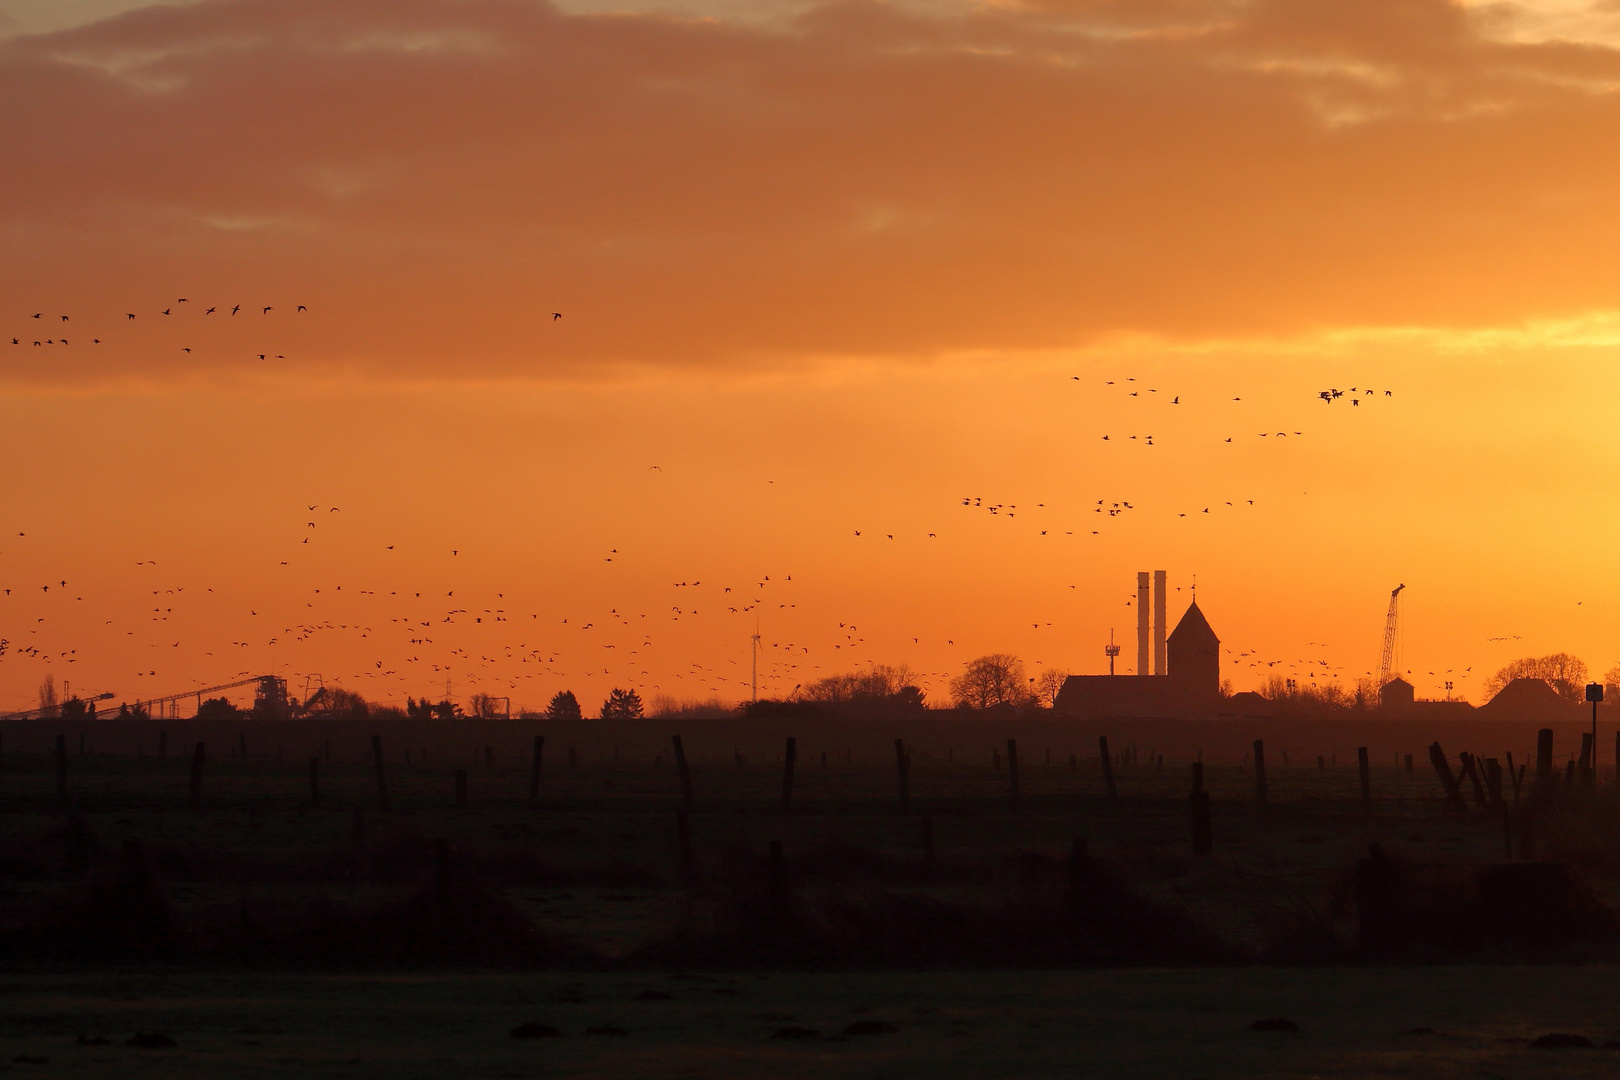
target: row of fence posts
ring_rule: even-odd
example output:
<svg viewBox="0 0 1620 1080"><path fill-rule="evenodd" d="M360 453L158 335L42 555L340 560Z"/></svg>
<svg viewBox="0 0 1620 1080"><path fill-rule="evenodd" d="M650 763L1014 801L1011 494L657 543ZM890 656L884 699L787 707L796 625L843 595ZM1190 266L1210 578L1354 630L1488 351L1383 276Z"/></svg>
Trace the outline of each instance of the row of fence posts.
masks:
<svg viewBox="0 0 1620 1080"><path fill-rule="evenodd" d="M1466 779L1476 802L1483 810L1503 808L1502 767L1496 758L1480 759L1466 752L1459 754L1460 772L1454 774L1440 743L1436 742L1429 747L1430 758L1450 808L1464 811L1468 804L1461 784ZM1196 849L1208 831L1208 793L1203 790L1202 762L1193 763L1193 827ZM1264 740L1255 740L1252 745L1256 807L1263 814L1270 808ZM910 753L904 740L896 738L894 746L900 809L910 811ZM672 736L672 749L680 781L683 813L693 807L693 784L681 736ZM381 735L373 735L371 739L378 807L386 812L390 805ZM1109 804L1117 808L1118 794L1108 736L1099 736L1099 758ZM1593 735L1583 732L1580 759L1570 761L1565 780L1581 775L1590 783L1596 778L1592 762ZM1539 781L1553 776L1553 730L1538 730L1536 774ZM539 802L545 736L535 735L533 741L528 793L530 804ZM796 759L796 737L786 738L781 803L784 810L791 807ZM190 804L200 805L206 745L197 741L190 765ZM1363 810L1370 815L1373 809L1368 747L1356 748ZM67 798L67 735L58 733L55 740L55 764L58 796ZM1017 740L1006 741L1010 801L1016 804L1020 798ZM1517 807L1527 765L1515 767L1511 752L1507 753L1507 770ZM456 806L467 805L467 772L461 767L454 771ZM319 803L319 757L308 758L311 803ZM1616 771L1620 780L1620 734L1616 733ZM1412 773L1412 755L1405 755L1406 772ZM160 748L166 754L166 733L161 733ZM245 757L245 735L239 738L241 752Z"/></svg>

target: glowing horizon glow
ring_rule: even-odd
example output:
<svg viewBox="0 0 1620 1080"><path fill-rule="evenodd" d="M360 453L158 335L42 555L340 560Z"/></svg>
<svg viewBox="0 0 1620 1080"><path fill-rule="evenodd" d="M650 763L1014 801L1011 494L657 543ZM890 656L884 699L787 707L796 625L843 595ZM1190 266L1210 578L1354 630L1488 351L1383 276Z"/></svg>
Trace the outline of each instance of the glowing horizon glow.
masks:
<svg viewBox="0 0 1620 1080"><path fill-rule="evenodd" d="M1159 569L1198 589L1235 689L1259 689L1272 674L1353 683L1375 666L1389 588L1403 580L1403 647L1418 694L1479 697L1482 680L1514 657L1569 650L1600 673L1620 660L1610 489L1620 451L1606 405L1620 388L1620 223L1613 190L1620 63L1597 5L1467 8L1449 3L1125 5L1103 3L783 6L774 22L695 5L672 15L508 1L255 0L164 8L88 4L47 27L30 7L0 44L8 164L0 227L0 372L10 480L0 522L0 708L27 707L44 675L133 701L264 672L334 681L378 701L484 690L533 709L571 688L589 713L614 685L681 699L744 699L754 615L763 625L762 695L872 663L909 664L935 702L973 655L1013 651L1031 667L1103 673L1109 629L1129 630L1135 571ZM1376 388L1355 408L1318 391Z"/></svg>

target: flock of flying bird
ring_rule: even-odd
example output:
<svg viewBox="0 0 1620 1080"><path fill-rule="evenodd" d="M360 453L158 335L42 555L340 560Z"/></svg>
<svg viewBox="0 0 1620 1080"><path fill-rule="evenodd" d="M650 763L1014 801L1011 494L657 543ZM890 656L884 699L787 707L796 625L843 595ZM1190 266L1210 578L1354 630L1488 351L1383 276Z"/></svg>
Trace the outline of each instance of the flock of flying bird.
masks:
<svg viewBox="0 0 1620 1080"><path fill-rule="evenodd" d="M72 346L72 340L65 335L66 325L73 321L68 313L48 316L43 312L33 312L27 319L37 323L56 327L55 333L37 338L33 334L21 335L14 333L10 338L10 345L20 347L31 343L31 347ZM193 308L180 309L180 305L193 305L189 298L181 297L172 304L148 316L159 319L172 318ZM257 305L260 318L270 316L278 310L276 304ZM265 352L256 354L259 360L285 360L287 355ZM121 320L114 319L114 324L136 322L138 317L136 312L124 312ZM201 317L212 316L222 311L222 305L215 304L201 311ZM228 309L227 318L235 317L245 309L241 303L234 303ZM193 353L193 345L174 345L178 352L189 355ZM308 309L304 304L291 305L293 315L306 313ZM90 336L88 345L99 346L104 342L100 336ZM86 333L112 335L110 330L93 330Z"/></svg>
<svg viewBox="0 0 1620 1080"><path fill-rule="evenodd" d="M464 687L518 691L529 679L541 698L563 678L606 676L632 681L649 675L647 650L655 648L653 625L701 618L703 612L726 617L797 608L786 589L793 576L784 574L777 582L762 574L747 587L711 585L707 600L684 592L660 614L639 613L633 618L612 606L604 616L542 619L541 612L510 610L504 591L487 596L476 590L433 587L344 589L341 584L285 591L273 604L285 617L289 595L304 605L300 617L278 620L285 625L230 641L231 649L267 649L275 663L278 651L324 642L336 635L348 640L342 649L299 650L301 656L374 654L348 678L379 683L385 697L413 689L428 694L428 680L461 678ZM854 654L872 652L872 645L847 618L834 631L815 634L824 644L759 639L764 688L780 691L789 679L800 685L833 669L813 662L817 654L846 667ZM179 618L189 624L202 615L201 606L215 589L184 584L165 582L149 592L158 600L142 617L148 633L127 629L124 636L146 636ZM1041 536L1060 532L1067 537L1087 529L1061 529L1050 521L1058 511L1046 502L1023 505L968 495L958 505L1010 522L1021 517ZM723 668L692 662L673 676L680 687L715 693L748 687L747 663L732 659ZM57 327L50 336L12 336L12 346L68 346L71 316L33 312L30 320ZM35 643L18 645L0 637L0 661L8 654L72 664L82 660L76 649L43 647ZM266 319L283 310L296 317L309 310L301 303L284 310L270 304L246 308L239 304L204 307L196 317L233 319L246 310ZM1140 501L1103 498L1075 510L1109 522L1140 511ZM298 548L323 534L317 521L342 512L340 507L308 503L304 509L316 520L305 520ZM1120 387L1129 399L1151 396L1170 407L1182 407L1183 394L1159 397L1159 391L1129 376ZM1306 665L1339 675L1323 661L1260 660L1247 650L1233 655L1237 661L1259 668ZM1358 408L1373 390L1322 390L1318 398L1330 405L1346 398ZM149 316L157 320L178 319L200 307L185 297ZM1179 512L1177 516L1253 506L1253 499L1215 501L1205 508ZM1100 440L1157 446L1154 434L1107 435ZM143 642L148 649L182 649L167 631L160 639ZM247 605L244 626L254 625L272 605ZM174 678L153 665L132 672L137 679ZM703 581L696 579L671 583L677 590L702 590ZM1258 432L1258 438L1299 437L1303 431ZM50 614L39 616L29 635L48 631ZM949 680L951 672L918 673L928 680ZM391 576L383 563L364 568L380 577ZM156 560L141 559L134 565L156 571ZM911 645L923 645L924 634L908 634ZM613 547L603 559L609 564L622 555ZM895 534L855 530L856 538L865 532L895 540ZM259 359L285 359L285 354L257 353ZM137 321L137 312L124 312L123 323ZM448 548L448 558L459 558L462 548ZM287 568L294 563L291 553L278 564ZM90 336L90 345L102 345L101 336ZM941 638L947 647L955 648L955 638ZM579 644L568 644L559 634L571 636ZM537 645L512 638L535 637ZM397 544L386 544L382 552L394 552ZM1035 630L1053 624L1035 620ZM528 633L513 633L525 621ZM937 540L940 534L928 531L926 539Z"/></svg>

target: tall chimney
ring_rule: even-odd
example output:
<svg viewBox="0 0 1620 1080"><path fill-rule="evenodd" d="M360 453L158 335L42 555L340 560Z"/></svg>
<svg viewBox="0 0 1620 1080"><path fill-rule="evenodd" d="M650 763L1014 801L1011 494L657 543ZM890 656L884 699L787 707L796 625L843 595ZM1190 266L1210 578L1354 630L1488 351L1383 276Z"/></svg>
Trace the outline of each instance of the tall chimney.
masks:
<svg viewBox="0 0 1620 1080"><path fill-rule="evenodd" d="M1154 675L1167 675L1166 639L1167 631L1167 573L1163 569L1153 573L1154 595L1153 620Z"/></svg>
<svg viewBox="0 0 1620 1080"><path fill-rule="evenodd" d="M1150 621L1149 608L1150 596L1149 573L1144 571L1137 574L1137 628L1138 652L1137 675L1142 676L1149 674L1149 661Z"/></svg>

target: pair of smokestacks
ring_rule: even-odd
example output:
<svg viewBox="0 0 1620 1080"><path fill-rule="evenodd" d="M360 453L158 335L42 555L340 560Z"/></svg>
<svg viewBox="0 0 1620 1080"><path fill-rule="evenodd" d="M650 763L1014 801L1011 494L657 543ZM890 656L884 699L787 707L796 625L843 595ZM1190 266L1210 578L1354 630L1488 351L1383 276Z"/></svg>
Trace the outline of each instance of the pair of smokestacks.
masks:
<svg viewBox="0 0 1620 1080"><path fill-rule="evenodd" d="M1152 572L1152 675L1167 675L1166 623L1167 619L1167 572L1162 570ZM1137 573L1137 628L1138 652L1137 675L1149 675L1150 626L1149 617L1149 572Z"/></svg>

